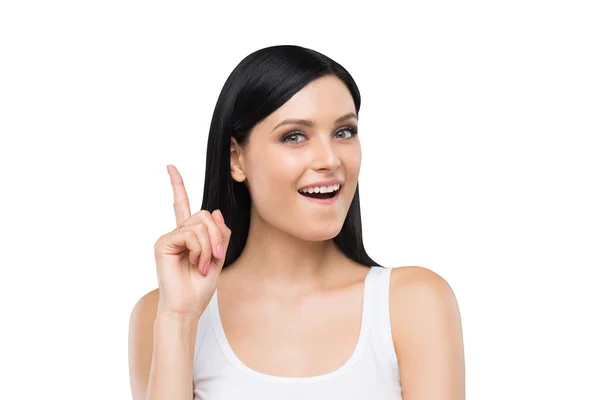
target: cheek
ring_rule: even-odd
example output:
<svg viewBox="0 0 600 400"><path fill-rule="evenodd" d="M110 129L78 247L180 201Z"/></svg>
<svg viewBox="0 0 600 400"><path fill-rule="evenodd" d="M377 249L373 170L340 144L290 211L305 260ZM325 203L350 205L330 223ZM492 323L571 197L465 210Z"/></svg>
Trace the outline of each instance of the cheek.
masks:
<svg viewBox="0 0 600 400"><path fill-rule="evenodd" d="M352 165L353 170L358 174L359 170L360 172L361 164L361 160L362 160L360 152L360 150Z"/></svg>
<svg viewBox="0 0 600 400"><path fill-rule="evenodd" d="M348 174L348 178L352 178L356 179L360 171L361 165L362 156L361 149L360 145L350 149L346 155L345 160L345 165Z"/></svg>
<svg viewBox="0 0 600 400"><path fill-rule="evenodd" d="M297 184L297 180L300 179L306 167L308 154L306 152L285 150L274 146L273 150L265 153L264 161L261 161L263 165L262 169L264 174L269 174L274 183L276 181L279 187L293 188Z"/></svg>
<svg viewBox="0 0 600 400"><path fill-rule="evenodd" d="M254 198L261 201L277 202L279 198L284 198L289 195L291 188L292 192L298 180L302 175L302 163L298 158L287 155L283 152L276 152L272 153L266 153L261 157L257 158L252 162L250 179Z"/></svg>
<svg viewBox="0 0 600 400"><path fill-rule="evenodd" d="M282 173L285 173L285 171L289 171L286 175L293 175L299 171L301 174L302 169L306 166L308 157L306 153L296 152L280 152L277 154L272 156L275 161L275 168L283 169Z"/></svg>

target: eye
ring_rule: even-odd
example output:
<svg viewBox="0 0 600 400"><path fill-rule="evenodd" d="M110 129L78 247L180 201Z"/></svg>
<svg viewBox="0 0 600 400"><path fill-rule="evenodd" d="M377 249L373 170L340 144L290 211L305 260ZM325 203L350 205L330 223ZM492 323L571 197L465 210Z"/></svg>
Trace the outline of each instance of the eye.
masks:
<svg viewBox="0 0 600 400"><path fill-rule="evenodd" d="M358 131L356 126L347 126L349 127L345 127L337 131L336 134L340 132L345 132L343 131L350 132L349 136L347 138L349 139L356 135L357 135Z"/></svg>
<svg viewBox="0 0 600 400"><path fill-rule="evenodd" d="M301 136L305 138L305 134L299 131L293 131L288 133L281 137L280 142L286 142L299 143L305 140L297 140L297 138ZM359 133L356 126L348 126L336 131L335 135L341 132L349 132L349 135L346 136L345 139L350 139ZM287 140L291 138L295 138L295 140ZM343 136L340 138L344 138ZM339 137L341 136L336 136Z"/></svg>
<svg viewBox="0 0 600 400"><path fill-rule="evenodd" d="M299 143L299 141L297 140L287 140L290 138L297 138L301 136L305 136L304 134L298 131L293 131L283 136L280 141L282 142L286 142Z"/></svg>

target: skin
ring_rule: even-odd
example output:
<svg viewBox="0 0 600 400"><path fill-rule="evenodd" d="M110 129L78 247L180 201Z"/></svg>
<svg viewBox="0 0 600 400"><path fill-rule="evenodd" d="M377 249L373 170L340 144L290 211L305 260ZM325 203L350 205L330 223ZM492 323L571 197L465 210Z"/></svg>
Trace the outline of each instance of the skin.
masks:
<svg viewBox="0 0 600 400"><path fill-rule="evenodd" d="M217 286L221 319L228 340L237 357L249 367L265 374L296 377L320 375L333 371L345 363L355 349L361 323L363 284L369 269L349 259L334 246L332 239L340 231L356 189L361 163L361 148L359 138L343 128L358 124L356 116L335 124L336 118L356 111L351 95L341 80L326 75L310 83L276 111L254 127L244 149L231 140L231 172L233 179L248 186L252 199L251 221L247 244L239 258L221 272ZM390 288L390 315L393 338L405 400L459 400L465 397L464 355L460 314L455 296L450 286L441 276L424 267L400 267L392 270ZM303 198L296 190L313 182L335 178L344 180L340 196L333 205L320 205ZM146 321L152 321L157 292L147 294ZM311 127L295 123L275 127L287 118L309 119L315 123ZM292 131L300 131L286 142L280 142L281 137Z"/></svg>
<svg viewBox="0 0 600 400"><path fill-rule="evenodd" d="M338 117L356 112L350 93L339 79L328 76L313 81L253 129L245 148L241 149L233 138L231 148L231 166L233 179L248 186L252 199L251 222L247 243L241 256L226 270L244 276L245 285L268 285L262 291L282 296L298 296L322 287L326 276L336 274L346 267L348 260L334 245L332 239L340 231L355 192L361 165L361 148L358 135L354 136L345 128L359 123L355 117L334 124ZM344 181L339 200L330 206L317 205L299 194L297 190L314 182L338 178ZM314 120L314 127L309 127L299 124L286 124L275 128L281 121L292 118ZM295 137L288 138L288 142L280 142L281 137L293 131L299 131Z"/></svg>

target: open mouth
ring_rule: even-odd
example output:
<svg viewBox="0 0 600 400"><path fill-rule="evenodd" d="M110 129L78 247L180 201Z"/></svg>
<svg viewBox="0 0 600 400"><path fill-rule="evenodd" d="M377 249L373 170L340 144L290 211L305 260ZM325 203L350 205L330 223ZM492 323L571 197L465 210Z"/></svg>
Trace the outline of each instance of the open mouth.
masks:
<svg viewBox="0 0 600 400"><path fill-rule="evenodd" d="M298 191L298 193L306 197L317 199L330 199L336 196L339 191L341 190L342 186L340 186L340 188L331 192L322 193L318 193L314 192L315 193L304 192Z"/></svg>

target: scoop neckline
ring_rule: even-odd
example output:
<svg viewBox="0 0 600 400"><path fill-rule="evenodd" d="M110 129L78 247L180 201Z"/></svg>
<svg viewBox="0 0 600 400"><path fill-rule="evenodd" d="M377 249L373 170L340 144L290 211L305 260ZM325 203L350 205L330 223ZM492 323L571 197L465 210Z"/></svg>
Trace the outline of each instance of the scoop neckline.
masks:
<svg viewBox="0 0 600 400"><path fill-rule="evenodd" d="M218 306L218 292L216 289L209 305L211 324L215 334L217 342L223 354L231 365L241 372L254 378L278 384L295 385L309 384L323 381L331 379L341 375L348 371L359 361L366 349L371 326L372 307L371 304L374 294L370 294L375 267L371 267L364 280L363 293L363 305L362 309L360 333L355 347L352 353L345 363L333 371L321 375L302 377L291 377L271 375L254 370L241 361L234 352L227 339L222 323Z"/></svg>

